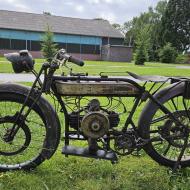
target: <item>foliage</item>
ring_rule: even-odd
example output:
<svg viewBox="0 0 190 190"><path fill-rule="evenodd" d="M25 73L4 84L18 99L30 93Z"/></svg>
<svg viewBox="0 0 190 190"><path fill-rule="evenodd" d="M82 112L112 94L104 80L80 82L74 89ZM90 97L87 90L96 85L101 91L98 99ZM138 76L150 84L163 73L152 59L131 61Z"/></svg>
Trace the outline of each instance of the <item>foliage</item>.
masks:
<svg viewBox="0 0 190 190"><path fill-rule="evenodd" d="M146 55L146 50L144 46L143 45L142 43L141 46L138 47L136 51L135 64L138 65L144 65L144 62L147 60Z"/></svg>
<svg viewBox="0 0 190 190"><path fill-rule="evenodd" d="M177 57L175 62L181 64L188 64L190 60L190 58L188 54L179 54Z"/></svg>
<svg viewBox="0 0 190 190"><path fill-rule="evenodd" d="M177 52L175 48L173 47L172 47L171 43L167 43L160 51L159 53L160 59L161 62L166 63L174 63L175 61L177 56Z"/></svg>
<svg viewBox="0 0 190 190"><path fill-rule="evenodd" d="M150 43L150 39L149 32L150 28L148 26L144 28L140 31L139 32L136 42L137 46L136 51L135 64L138 65L144 65L144 62L148 60L148 50L147 52Z"/></svg>
<svg viewBox="0 0 190 190"><path fill-rule="evenodd" d="M188 0L169 0L167 7L162 19L161 26L162 31L161 34L162 44L166 44L168 42L172 43L175 48L179 51L187 51L190 47L190 1Z"/></svg>
<svg viewBox="0 0 190 190"><path fill-rule="evenodd" d="M43 14L46 15L50 16L53 15L49 12L44 11Z"/></svg>
<svg viewBox="0 0 190 190"><path fill-rule="evenodd" d="M55 44L53 38L54 38L54 34L51 31L49 27L48 25L47 30L44 35L43 38L43 40L41 44L41 50L43 54L43 55L49 63L50 62L51 62L53 57L57 50L57 44Z"/></svg>
<svg viewBox="0 0 190 190"><path fill-rule="evenodd" d="M148 46L146 46L148 54L148 60L151 61L157 61L158 59L158 48L159 50L161 44L160 39L160 32L161 20L166 8L167 2L168 1L163 0L158 2L157 6L154 9L150 6L148 11L143 13L138 17L134 17L133 19L129 21L124 23L123 26L120 26L120 30L125 34L125 44L129 46L133 46L135 49L138 48L139 34L142 30L146 30L148 28L147 34L149 37L149 42Z"/></svg>

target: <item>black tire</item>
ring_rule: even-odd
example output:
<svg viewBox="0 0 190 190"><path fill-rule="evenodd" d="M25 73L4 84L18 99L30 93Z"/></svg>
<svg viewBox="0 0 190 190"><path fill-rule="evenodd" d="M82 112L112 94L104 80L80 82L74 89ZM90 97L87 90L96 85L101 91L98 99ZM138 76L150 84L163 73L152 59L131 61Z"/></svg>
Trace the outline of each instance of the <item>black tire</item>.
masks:
<svg viewBox="0 0 190 190"><path fill-rule="evenodd" d="M179 133L178 127L176 127L176 124L169 119L159 108L156 104L151 101L149 101L143 111L139 120L139 133L141 137L148 140L154 137L162 137L162 140L155 142L151 142L145 145L144 149L149 156L157 162L162 165L167 166L173 168L175 165L177 159L184 144L184 138L171 140L165 136L173 135ZM190 111L188 115L184 108L183 102L184 83L176 86L174 85L167 88L161 91L154 96L173 113L179 118L184 125L190 127L190 124L188 116L190 113ZM190 166L190 141L188 138L188 146L185 151L184 155L181 160L180 165L182 167L186 167ZM187 105L190 110L190 100L186 99L185 100L186 107ZM155 120L159 118L163 118L160 120Z"/></svg>
<svg viewBox="0 0 190 190"><path fill-rule="evenodd" d="M39 100L34 106L32 110L27 117L24 123L15 136L13 140L5 140L8 133L12 127L16 120L14 120L16 112L19 112L22 105L25 100L26 96L20 94L9 92L1 92L0 95L0 171L4 171L22 169L28 170L34 168L40 164L46 159L51 157L55 151L58 145L60 135L59 124L58 122L55 122L56 117L52 113L50 108L47 102L43 102L44 99ZM30 99L27 104L27 108L32 104L32 100ZM54 138L51 143L52 134Z"/></svg>

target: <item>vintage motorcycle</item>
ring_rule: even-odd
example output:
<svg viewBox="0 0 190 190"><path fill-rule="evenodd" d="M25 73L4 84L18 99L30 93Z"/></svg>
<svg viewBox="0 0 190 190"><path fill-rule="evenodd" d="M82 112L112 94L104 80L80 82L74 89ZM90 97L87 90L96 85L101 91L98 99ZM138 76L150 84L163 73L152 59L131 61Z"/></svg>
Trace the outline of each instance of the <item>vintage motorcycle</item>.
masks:
<svg viewBox="0 0 190 190"><path fill-rule="evenodd" d="M0 106L1 110L0 117L0 171L14 170L19 169L30 169L34 168L53 155L59 145L61 129L60 124L61 113L64 113L64 144L62 152L65 156L73 155L77 156L109 160L113 163L117 162L119 156L123 156L136 153L143 148L150 157L160 164L176 169L190 166L190 144L189 140L190 126L190 113L189 109L190 91L190 80L186 78L146 77L140 76L129 72L129 75L145 83L138 83L133 80L123 77L109 77L106 73L102 73L97 77L88 76L87 74L70 72L69 76L63 75L59 76L55 75L55 71L60 67L64 66L68 67L67 62L71 62L80 66L84 66L84 62L67 54L65 50L60 49L50 63L44 63L38 73L33 69L34 63L32 56L26 51L6 54L5 57L12 63L13 69L16 73L31 71L36 77L31 88L19 84L5 83L0 84ZM137 125L134 119L137 109L141 103L147 101L146 105L142 111ZM52 98L49 100L55 105L55 109L41 94L49 94ZM163 86L168 83L167 87ZM147 83L149 87L147 91ZM130 109L126 108L130 105Z"/></svg>

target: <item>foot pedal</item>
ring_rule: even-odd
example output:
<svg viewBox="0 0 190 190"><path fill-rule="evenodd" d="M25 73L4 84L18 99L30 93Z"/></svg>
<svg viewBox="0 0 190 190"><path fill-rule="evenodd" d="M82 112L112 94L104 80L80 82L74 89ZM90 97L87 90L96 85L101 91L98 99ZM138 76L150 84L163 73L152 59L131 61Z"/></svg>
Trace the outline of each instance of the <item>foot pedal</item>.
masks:
<svg viewBox="0 0 190 190"><path fill-rule="evenodd" d="M70 146L64 146L62 150L62 154L69 155L71 155L85 157L99 159L111 160L113 162L118 160L116 153L112 151L107 151L99 149L100 150L98 150L94 153L93 154L89 152L89 148L88 147L86 148Z"/></svg>

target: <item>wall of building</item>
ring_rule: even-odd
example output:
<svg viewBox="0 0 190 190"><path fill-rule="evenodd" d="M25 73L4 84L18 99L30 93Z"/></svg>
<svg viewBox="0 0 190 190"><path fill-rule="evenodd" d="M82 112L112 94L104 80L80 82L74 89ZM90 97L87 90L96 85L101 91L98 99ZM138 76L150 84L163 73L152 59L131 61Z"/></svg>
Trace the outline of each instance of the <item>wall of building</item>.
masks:
<svg viewBox="0 0 190 190"><path fill-rule="evenodd" d="M133 48L124 46L118 46L104 45L106 46L102 46L101 57L101 59L107 61L124 62L130 62L132 60Z"/></svg>
<svg viewBox="0 0 190 190"><path fill-rule="evenodd" d="M107 50L107 54L101 55L101 51L106 50L105 48L102 49L103 45L109 44L114 45L119 45L123 44L124 39L116 38L103 37L89 36L76 35L62 34L54 34L54 41L58 44L58 48L62 48L66 49L68 53L75 56L85 60L100 60L102 55L103 60L116 61L114 60L126 61L130 61L131 57L129 50L124 49L120 48L111 48ZM43 38L44 33L40 32L24 31L4 29L0 29L0 55L3 55L5 53L18 51L23 49L27 49L30 51L34 58L43 57L41 51L40 53L41 47L41 42ZM125 56L127 51L127 59Z"/></svg>
<svg viewBox="0 0 190 190"><path fill-rule="evenodd" d="M2 53L2 50L16 50L27 49L33 53L35 58L36 57L41 56L40 49L41 51L41 42L43 38L44 33L36 32L24 31L12 30L0 29L0 49ZM102 44L102 40L100 37L90 36L75 35L63 34L54 34L54 40L58 45L59 48L63 48L67 50L68 53L73 53L78 54L82 57L90 57L86 55L92 54L93 60L99 59L101 44Z"/></svg>
<svg viewBox="0 0 190 190"><path fill-rule="evenodd" d="M88 36L77 35L61 34L55 34L54 36L54 40L55 42L66 43L83 44L100 45L102 44L102 40L100 37ZM27 31L12 30L4 29L0 29L0 38L11 39L32 40L30 41L42 41L44 33Z"/></svg>

